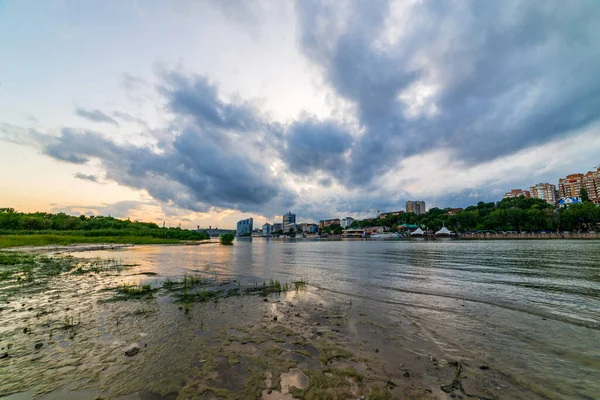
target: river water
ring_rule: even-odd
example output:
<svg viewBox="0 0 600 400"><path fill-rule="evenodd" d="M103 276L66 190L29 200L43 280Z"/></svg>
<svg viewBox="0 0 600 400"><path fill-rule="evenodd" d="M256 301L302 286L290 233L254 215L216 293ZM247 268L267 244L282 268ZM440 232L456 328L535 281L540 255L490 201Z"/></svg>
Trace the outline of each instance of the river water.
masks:
<svg viewBox="0 0 600 400"><path fill-rule="evenodd" d="M182 307L165 301L163 297L147 302L102 303L102 299L111 294L103 288L125 283L142 283L160 287L165 280L188 274L208 274L217 279L251 285L274 279L284 282L305 280L325 303L343 304L369 323L381 328L388 339L398 338L397 342L416 357L429 355L419 350L418 340L427 342L431 352L446 360L466 360L473 369L486 364L503 382L508 381L516 391L503 392L503 383L493 384L500 398L600 399L600 242L559 240L481 241L438 240L434 241L304 240L273 240L255 238L236 241L233 246L222 246L215 242L192 246L139 246L117 250L73 253L78 258L116 260L118 265L136 265L132 269L117 273L66 274L51 280L47 289L41 293L8 298L1 313L8 324L0 328L0 341L16 344L10 351L15 357L0 365L5 371L23 375L0 383L0 394L22 391L34 383L31 377L43 373L56 388L62 385L50 372L76 369L87 379L93 365L99 377L116 368L113 355L122 353L121 345L132 342L132 335L146 335L152 343L162 343L166 354L147 358L152 366L157 359L171 360L173 374L189 369L186 363L179 362L173 347L197 341L197 322L205 311L198 307L192 319L181 319ZM241 310L259 310L263 300L246 298L232 315L226 304L214 314L236 319ZM70 336L63 328L48 328L74 315L84 323ZM142 361L138 356L127 362L120 354L121 367ZM33 392L27 391L9 398L19 399L30 398ZM50 393L49 399L64 398L64 391ZM36 341L44 341L44 346L39 352L32 347ZM34 333L23 335L23 325ZM172 338L189 335L188 339L176 341ZM74 392L70 398L81 398L81 392ZM165 338L150 338L164 333ZM123 374L115 369L115 378Z"/></svg>
<svg viewBox="0 0 600 400"><path fill-rule="evenodd" d="M221 276L248 282L276 279L283 281L302 279L333 296L346 298L354 304L391 321L409 318L445 353L458 357L477 358L498 369L523 387L553 398L600 398L600 242L594 241L345 241L271 240L254 238L236 241L234 246L217 245L136 247L119 252L119 257L142 265L166 276L202 270L206 264ZM115 256L114 252L106 252L107 256Z"/></svg>

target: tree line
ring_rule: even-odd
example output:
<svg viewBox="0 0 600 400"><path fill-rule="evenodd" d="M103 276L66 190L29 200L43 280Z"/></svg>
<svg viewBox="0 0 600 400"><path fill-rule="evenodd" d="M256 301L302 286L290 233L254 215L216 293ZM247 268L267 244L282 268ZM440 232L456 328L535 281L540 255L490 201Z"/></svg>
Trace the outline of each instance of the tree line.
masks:
<svg viewBox="0 0 600 400"><path fill-rule="evenodd" d="M184 240L197 240L208 239L209 235L205 232L160 226L151 222L143 222L119 219L109 216L73 216L63 213L47 213L43 212L27 213L18 212L12 208L0 208L0 234L69 234L81 236L146 236L160 238L168 238Z"/></svg>
<svg viewBox="0 0 600 400"><path fill-rule="evenodd" d="M432 230L439 230L443 225L451 230L459 232L478 231L527 231L531 232L544 231L584 231L600 229L600 207L589 201L571 205L565 208L556 208L543 200L535 198L518 197L504 199L498 202L480 202L475 206L470 206L452 215L447 215L451 208L433 208L424 214L404 213L395 216L389 215L382 219L375 218L356 221L352 224L353 228L373 226L385 226L390 227L394 230L402 224L414 224Z"/></svg>

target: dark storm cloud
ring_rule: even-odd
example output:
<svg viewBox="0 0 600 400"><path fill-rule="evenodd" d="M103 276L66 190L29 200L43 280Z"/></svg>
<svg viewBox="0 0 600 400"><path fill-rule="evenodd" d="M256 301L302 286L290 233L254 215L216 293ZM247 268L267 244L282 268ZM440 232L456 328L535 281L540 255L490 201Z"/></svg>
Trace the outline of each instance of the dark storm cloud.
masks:
<svg viewBox="0 0 600 400"><path fill-rule="evenodd" d="M304 121L293 123L287 130L285 150L282 157L291 170L305 175L318 170L326 171L339 176L343 175L346 165L344 154L350 147L352 143L352 137L345 129L331 122L321 122L308 119Z"/></svg>
<svg viewBox="0 0 600 400"><path fill-rule="evenodd" d="M98 178L95 175L91 174L86 174L79 172L78 172L74 174L74 176L75 178L88 181L97 183L98 182Z"/></svg>
<svg viewBox="0 0 600 400"><path fill-rule="evenodd" d="M190 210L203 212L213 209L237 209L243 211L260 211L273 204L279 207L292 205L292 198L263 165L253 160L251 142L243 142L244 138L239 138L239 132L246 132L250 136L260 136L260 132L250 132L251 129L261 129L262 123L247 104L227 103L219 98L217 88L209 84L205 78L197 76L191 78L173 72L165 75L166 83L158 89L167 97L168 106L175 117L159 141L153 146L137 146L129 144L119 144L96 132L64 128L59 137L47 137L42 149L43 153L56 159L75 164L84 164L92 160L98 160L106 172L106 178L131 188L145 190L155 199L168 205Z"/></svg>
<svg viewBox="0 0 600 400"><path fill-rule="evenodd" d="M198 126L206 128L218 128L241 132L255 131L261 126L256 111L250 106L241 102L226 102L220 99L216 85L210 83L206 77L197 75L189 77L174 71L163 73L166 84L159 87L159 91L166 97L170 109L175 113L189 116L193 118Z"/></svg>
<svg viewBox="0 0 600 400"><path fill-rule="evenodd" d="M387 18L390 14L390 2L346 2L298 1L297 6L301 35L301 48L307 57L322 68L325 77L333 89L356 107L356 115L365 132L352 146L352 165L348 166L350 184L364 184L401 158L439 147L453 149L459 157L471 163L479 163L569 134L600 119L600 80L596 72L600 69L600 8L593 0L566 4L558 1L534 2L458 2L424 1L411 6L407 25L399 27L403 35L393 44L381 40ZM433 115L407 116L407 106L397 99L399 95L418 82L435 83L438 89L431 99L438 111ZM370 162L375 154L379 163Z"/></svg>
<svg viewBox="0 0 600 400"><path fill-rule="evenodd" d="M81 107L76 107L75 114L80 117L84 118L92 122L104 123L108 123L117 126L119 126L118 122L115 119L101 111L96 109L92 110L80 108Z"/></svg>

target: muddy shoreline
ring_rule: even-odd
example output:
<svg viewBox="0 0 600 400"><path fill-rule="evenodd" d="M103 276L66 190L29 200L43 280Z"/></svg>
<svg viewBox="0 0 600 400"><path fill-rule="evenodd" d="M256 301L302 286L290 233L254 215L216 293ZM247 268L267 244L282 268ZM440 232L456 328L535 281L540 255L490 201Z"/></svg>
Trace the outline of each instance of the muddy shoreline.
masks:
<svg viewBox="0 0 600 400"><path fill-rule="evenodd" d="M47 269L58 271L57 261L43 261L31 282L16 287L5 283L0 292L0 318L5 321L0 331L0 365L0 395L12 399L100 398L105 399L224 399L361 398L375 399L396 398L431 399L467 398L496 398L531 399L539 396L481 359L457 356L457 352L447 353L420 327L418 319L407 313L402 319L392 321L379 314L367 304L319 289L309 284L264 292L259 283L223 282L211 276L210 266L205 267L204 277L190 283L156 275L135 265L122 265L118 261L78 260L75 254L60 259L60 273L47 276L42 274ZM214 288L205 289L206 279L214 279ZM211 296L217 290L223 296Z"/></svg>

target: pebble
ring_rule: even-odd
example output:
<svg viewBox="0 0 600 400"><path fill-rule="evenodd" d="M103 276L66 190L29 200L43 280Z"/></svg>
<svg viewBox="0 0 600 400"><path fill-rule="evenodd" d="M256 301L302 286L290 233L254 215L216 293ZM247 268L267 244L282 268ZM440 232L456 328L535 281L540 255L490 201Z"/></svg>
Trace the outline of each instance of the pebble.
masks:
<svg viewBox="0 0 600 400"><path fill-rule="evenodd" d="M138 347L134 347L131 349L126 351L125 354L126 356L131 357L132 357L139 353L140 349Z"/></svg>
<svg viewBox="0 0 600 400"><path fill-rule="evenodd" d="M43 343L41 342L37 343L36 343L34 347L35 347L36 350L38 350L42 348L43 347Z"/></svg>
<svg viewBox="0 0 600 400"><path fill-rule="evenodd" d="M479 368L482 370L489 370L489 366L485 365L481 365Z"/></svg>
<svg viewBox="0 0 600 400"><path fill-rule="evenodd" d="M403 374L403 377L409 378L410 377L410 373L407 371L406 370Z"/></svg>
<svg viewBox="0 0 600 400"><path fill-rule="evenodd" d="M2 353L4 354L0 354L0 359L5 359L11 357L7 354L9 353Z"/></svg>

